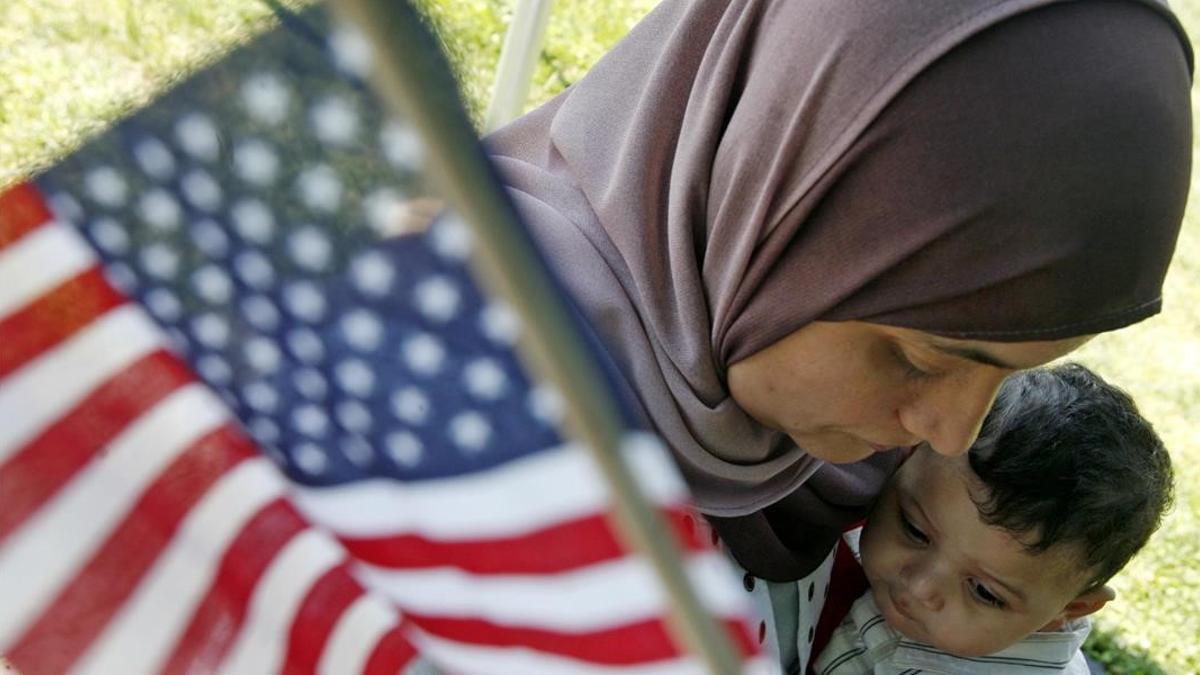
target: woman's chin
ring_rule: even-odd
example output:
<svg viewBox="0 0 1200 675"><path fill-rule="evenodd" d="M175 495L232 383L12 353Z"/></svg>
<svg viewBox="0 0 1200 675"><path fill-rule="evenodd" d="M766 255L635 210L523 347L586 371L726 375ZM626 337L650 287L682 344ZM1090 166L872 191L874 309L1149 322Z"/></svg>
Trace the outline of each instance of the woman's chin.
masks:
<svg viewBox="0 0 1200 675"><path fill-rule="evenodd" d="M810 456L832 464L844 464L853 463L864 460L874 455L876 451L872 445L849 435L788 433L789 437Z"/></svg>

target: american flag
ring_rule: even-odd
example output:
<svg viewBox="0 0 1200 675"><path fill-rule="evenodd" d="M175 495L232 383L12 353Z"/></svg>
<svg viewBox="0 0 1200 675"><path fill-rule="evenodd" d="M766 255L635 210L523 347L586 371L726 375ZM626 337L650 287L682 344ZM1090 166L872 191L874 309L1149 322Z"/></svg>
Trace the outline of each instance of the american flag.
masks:
<svg viewBox="0 0 1200 675"><path fill-rule="evenodd" d="M563 403L554 390L531 379L512 351L530 326L476 286L468 270L476 243L466 225L448 211L408 233L396 229L427 211L426 144L404 121L388 115L359 78L372 55L367 41L314 7L194 77L35 181L0 193L0 650L22 673L393 673L426 669L466 673L688 673L704 669L678 646L664 619L668 600L647 562L629 550L611 521L612 496L585 451L562 434ZM671 522L694 587L755 669L765 668L728 566L687 510L687 492L661 445L631 425L624 452L648 497Z"/></svg>

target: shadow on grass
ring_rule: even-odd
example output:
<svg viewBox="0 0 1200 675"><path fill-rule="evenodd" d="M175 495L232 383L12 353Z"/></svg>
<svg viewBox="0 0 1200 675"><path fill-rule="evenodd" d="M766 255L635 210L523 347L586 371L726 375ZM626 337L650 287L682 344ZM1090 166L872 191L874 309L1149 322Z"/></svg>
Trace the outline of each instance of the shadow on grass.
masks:
<svg viewBox="0 0 1200 675"><path fill-rule="evenodd" d="M1094 626L1083 647L1083 651L1092 659L1100 663L1105 669L1106 675L1169 675L1166 669L1153 660L1151 656L1142 650L1128 647L1122 644L1118 636L1113 633Z"/></svg>

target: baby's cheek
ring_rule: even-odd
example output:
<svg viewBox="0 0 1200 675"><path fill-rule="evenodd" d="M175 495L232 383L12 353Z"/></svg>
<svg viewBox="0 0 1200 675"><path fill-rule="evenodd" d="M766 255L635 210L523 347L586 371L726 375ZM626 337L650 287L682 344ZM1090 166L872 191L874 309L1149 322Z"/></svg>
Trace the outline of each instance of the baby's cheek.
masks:
<svg viewBox="0 0 1200 675"><path fill-rule="evenodd" d="M977 623L973 623L956 612L943 612L935 620L928 622L928 630L935 646L944 651L960 656L967 657L985 655L995 651L988 648L986 630Z"/></svg>
<svg viewBox="0 0 1200 675"><path fill-rule="evenodd" d="M860 561L868 577L872 579L887 576L885 572L888 565L897 563L896 557L886 544L888 534L876 520L874 525L869 523L864 529L859 543L860 551Z"/></svg>
<svg viewBox="0 0 1200 675"><path fill-rule="evenodd" d="M936 636L935 646L950 653L965 657L985 656L999 651L1016 642L1023 634L1012 635L1012 628L1003 621L996 621L965 610L942 612L935 625L929 626L931 635Z"/></svg>

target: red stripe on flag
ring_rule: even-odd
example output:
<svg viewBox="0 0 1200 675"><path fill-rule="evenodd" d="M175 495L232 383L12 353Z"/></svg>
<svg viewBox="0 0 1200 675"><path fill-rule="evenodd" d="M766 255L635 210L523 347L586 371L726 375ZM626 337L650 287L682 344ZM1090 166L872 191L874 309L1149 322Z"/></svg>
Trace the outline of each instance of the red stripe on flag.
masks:
<svg viewBox="0 0 1200 675"><path fill-rule="evenodd" d="M748 618L732 619L723 619L726 631L735 647L744 658L756 656L762 653L762 641L757 632L751 628Z"/></svg>
<svg viewBox="0 0 1200 675"><path fill-rule="evenodd" d="M223 556L217 574L205 597L198 606L187 629L176 644L172 654L161 671L162 675L180 675L197 672L217 672L221 662L237 637L246 614L251 597L260 579L272 561L292 538L307 528L307 524L290 503L281 497L263 508L238 535Z"/></svg>
<svg viewBox="0 0 1200 675"><path fill-rule="evenodd" d="M662 619L649 619L608 629L582 633L569 633L533 628L495 624L484 620L422 616L406 612L405 616L415 625L433 635L459 643L497 647L521 647L593 663L612 665L632 665L678 658L681 654ZM728 633L743 656L757 654L757 646L740 620L724 620Z"/></svg>
<svg viewBox="0 0 1200 675"><path fill-rule="evenodd" d="M625 555L626 550L603 513L557 524L550 527L516 537L501 539L445 542L414 535L366 539L342 538L342 543L352 555L365 562L381 567L401 569L452 566L475 574L553 574L620 558ZM661 512L677 535L676 540L688 551L702 551L711 549L710 544L699 535L689 515L682 510L669 510Z"/></svg>
<svg viewBox="0 0 1200 675"><path fill-rule="evenodd" d="M113 532L103 545L14 646L10 653L13 662L35 666L37 672L55 673L64 672L80 657L134 591L140 581L172 539L189 510L221 476L241 461L256 454L255 448L231 425L206 435L175 460L140 498L127 517Z"/></svg>
<svg viewBox="0 0 1200 675"><path fill-rule="evenodd" d="M123 302L125 298L105 281L101 271L97 266L65 282L18 311L0 320L0 379L10 373Z"/></svg>
<svg viewBox="0 0 1200 675"><path fill-rule="evenodd" d="M401 627L397 626L385 634L376 645L371 654L363 671L363 675L395 675L415 659L418 653L412 644L404 635Z"/></svg>
<svg viewBox="0 0 1200 675"><path fill-rule="evenodd" d="M349 565L344 563L326 572L310 590L297 613L289 633L287 656L283 671L288 675L305 675L316 672L317 665L335 625L349 606L365 591L349 574Z"/></svg>
<svg viewBox="0 0 1200 675"><path fill-rule="evenodd" d="M0 490L3 494L3 506L0 510L0 543L87 464L101 449L135 420L173 391L193 380L189 370L179 359L165 351L158 351L144 357L97 388L70 411L14 455L0 469Z"/></svg>
<svg viewBox="0 0 1200 675"><path fill-rule="evenodd" d="M53 216L37 188L28 183L22 183L0 193L0 250L38 227L52 220Z"/></svg>

